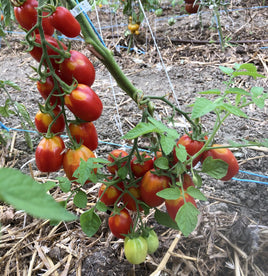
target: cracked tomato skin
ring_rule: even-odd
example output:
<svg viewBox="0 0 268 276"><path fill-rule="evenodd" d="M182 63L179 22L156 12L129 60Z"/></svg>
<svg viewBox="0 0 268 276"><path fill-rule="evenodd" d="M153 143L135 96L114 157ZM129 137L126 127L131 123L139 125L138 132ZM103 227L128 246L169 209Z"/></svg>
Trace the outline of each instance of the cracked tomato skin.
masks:
<svg viewBox="0 0 268 276"><path fill-rule="evenodd" d="M146 172L141 181L140 192L142 201L146 203L148 206L152 207L156 207L160 205L164 202L164 199L156 195L156 193L169 187L170 185L170 181L168 177L166 176L159 176L153 173L155 171L153 170Z"/></svg>
<svg viewBox="0 0 268 276"><path fill-rule="evenodd" d="M82 160L86 161L90 158L95 158L95 155L90 149L83 145L79 145L81 146L76 149L68 149L67 152L65 152L63 159L63 168L65 172L68 179L71 180L75 180L76 178L72 176L75 171L79 166L81 161L80 159L84 159Z"/></svg>
<svg viewBox="0 0 268 276"><path fill-rule="evenodd" d="M90 86L92 85L95 79L95 70L93 65L89 59L83 54L80 52L74 50L70 50L71 57L64 60L59 66L60 73L61 79L70 85L73 81L73 77L74 78L76 79L78 83L83 84Z"/></svg>
<svg viewBox="0 0 268 276"><path fill-rule="evenodd" d="M202 163L207 157L211 156L214 159L220 159L228 164L228 168L227 173L223 178L219 179L223 181L227 181L229 180L236 175L239 171L239 165L236 158L232 152L227 148L221 148L217 149L211 149L207 151L205 151L202 155ZM223 145L215 144L211 146L214 147L218 147Z"/></svg>
<svg viewBox="0 0 268 276"><path fill-rule="evenodd" d="M35 119L35 125L38 131L42 133L46 133L48 129L49 125L50 125L54 118L48 113L43 113L39 110L36 114ZM63 114L61 114L53 124L51 127L50 131L55 134L64 132L65 127L65 123ZM55 118L61 111L61 110L57 105L56 107L53 111Z"/></svg>
<svg viewBox="0 0 268 276"><path fill-rule="evenodd" d="M116 160L114 159L126 157L129 154L125 151L120 149L114 149L109 155L107 159L109 161L112 163ZM110 173L115 174L118 169L119 169L117 165L115 164L113 165L107 165L107 168ZM123 167L126 163L126 161L125 161L121 163L121 167Z"/></svg>
<svg viewBox="0 0 268 276"><path fill-rule="evenodd" d="M101 101L97 94L88 86L83 84L78 84L76 88L69 94L64 97L65 104L72 113L79 118L85 121L89 122L97 120L101 115L103 108L102 102Z"/></svg>
<svg viewBox="0 0 268 276"><path fill-rule="evenodd" d="M50 22L53 27L59 31L64 35L71 38L77 37L80 33L81 29L79 22L76 19L68 9L62 6L58 6L54 12L50 17Z"/></svg>
<svg viewBox="0 0 268 276"><path fill-rule="evenodd" d="M108 220L108 224L111 231L115 237L125 239L125 236L123 235L127 235L131 230L132 225L133 227L133 222L131 217L127 209L125 209L125 208L121 210L119 214L112 215L114 214L112 213Z"/></svg>
<svg viewBox="0 0 268 276"><path fill-rule="evenodd" d="M185 203L182 194L178 199L172 200L167 200L166 198L165 202L166 208L168 213L171 218L175 221L176 216L178 211L184 204ZM184 195L186 202L190 202L191 203L197 208L197 206L194 198L189 195L188 193L184 192Z"/></svg>
<svg viewBox="0 0 268 276"><path fill-rule="evenodd" d="M124 250L125 256L129 263L134 264L139 264L144 262L146 258L148 249L148 245L146 240L141 236L137 237L131 238L130 237L126 237L124 241Z"/></svg>
<svg viewBox="0 0 268 276"><path fill-rule="evenodd" d="M77 142L77 143L81 143L87 147L92 151L93 151L97 148L98 144L98 136L96 128L93 122L87 122L83 123L71 123L69 124L69 128L71 135Z"/></svg>
<svg viewBox="0 0 268 276"><path fill-rule="evenodd" d="M49 138L44 137L40 142L37 147L35 153L35 157L37 168L42 172L54 172L58 171L61 167L63 163L63 152L65 148L64 142L63 142L62 138L58 136L53 136L55 137Z"/></svg>

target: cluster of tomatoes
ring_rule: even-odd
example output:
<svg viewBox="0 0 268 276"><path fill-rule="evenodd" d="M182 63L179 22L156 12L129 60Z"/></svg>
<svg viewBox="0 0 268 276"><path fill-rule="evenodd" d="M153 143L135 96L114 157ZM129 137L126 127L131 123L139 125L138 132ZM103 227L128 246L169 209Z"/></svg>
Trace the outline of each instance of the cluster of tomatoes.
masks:
<svg viewBox="0 0 268 276"><path fill-rule="evenodd" d="M168 214L174 221L179 210L186 202L191 202L196 209L197 207L196 200L186 191L190 187L195 187L194 181L187 171L175 180L181 183L180 194L177 199L165 199L157 195L157 193L172 186L171 178L157 168L156 160L162 156L162 152L158 151L154 157L145 152L129 157L127 152L122 149L115 149L109 155L107 169L112 175L107 181L101 185L98 194L99 198L104 204L113 208L113 212L108 219L109 228L115 237L125 239L125 254L128 260L132 263L144 262L146 254L139 253L144 251L154 253L152 249L145 251L144 234L137 235L132 238L130 233L133 232L133 222L131 214L143 212L143 208L154 208L159 206L164 203ZM194 167L199 161L202 163L209 157L216 159L220 159L228 164L228 169L226 175L220 180L224 181L229 180L238 173L239 167L237 160L231 151L226 148L221 148L221 145L214 144L211 148L195 158L192 162ZM176 147L183 145L187 152L189 158L199 152L203 148L206 138L202 141L198 141L193 139L190 134L184 134L178 141L171 155L171 161L172 165L176 164L178 160L176 152ZM121 178L123 168L129 166L131 177L126 179L125 174ZM135 251L137 257L128 257ZM156 237L152 243L154 245L158 244ZM131 250L129 243L132 243L133 248ZM154 250L158 249L156 245Z"/></svg>
<svg viewBox="0 0 268 276"><path fill-rule="evenodd" d="M199 8L199 4L194 2L199 2L195 0L184 0L185 4L185 8L186 12L190 14L197 13Z"/></svg>
<svg viewBox="0 0 268 276"><path fill-rule="evenodd" d="M138 35L140 34L139 27L140 29L140 24L139 22L135 23L133 21L132 16L129 16L128 30L132 33L130 34L134 34Z"/></svg>
<svg viewBox="0 0 268 276"><path fill-rule="evenodd" d="M80 34L81 28L79 23L67 8L60 5L50 12L42 12L42 28L44 33L45 41L40 37L39 28L35 28L38 18L38 1L34 0L27 0L23 2L13 2L15 16L19 24L27 31L34 30L31 34L34 43L30 51L30 55L38 62L47 68L46 78L37 81L37 89L46 101L44 105L40 105L40 109L35 116L35 124L38 131L44 136L38 145L35 152L36 164L39 170L43 172L54 172L59 170L63 166L65 173L70 180L73 180L73 174L80 164L80 159L87 160L96 155L92 152L98 147L98 135L93 121L97 120L101 115L103 108L101 100L91 87L95 79L95 70L93 65L89 59L82 53L74 50L66 51L68 47L53 36L55 30L68 37L75 37ZM61 135L65 129L73 143L71 148L66 149ZM66 106L76 119L73 120L67 120ZM62 88L63 84L71 89L67 92ZM44 59L43 51L47 52L47 59ZM65 58L62 57L61 52L68 54Z"/></svg>

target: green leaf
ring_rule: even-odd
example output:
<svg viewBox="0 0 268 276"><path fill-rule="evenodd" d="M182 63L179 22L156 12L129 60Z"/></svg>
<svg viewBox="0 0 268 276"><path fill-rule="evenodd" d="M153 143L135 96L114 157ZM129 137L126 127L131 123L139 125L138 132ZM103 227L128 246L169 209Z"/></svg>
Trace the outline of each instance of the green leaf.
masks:
<svg viewBox="0 0 268 276"><path fill-rule="evenodd" d="M156 193L157 195L158 196L165 199L172 200L178 199L181 195L181 193L178 187L173 187L175 188L171 187L173 188L167 188Z"/></svg>
<svg viewBox="0 0 268 276"><path fill-rule="evenodd" d="M195 186L200 187L202 186L202 179L200 175L199 175L197 171L194 170L193 173L192 179Z"/></svg>
<svg viewBox="0 0 268 276"><path fill-rule="evenodd" d="M161 157L157 158L154 162L154 165L158 168L164 170L170 169L169 168L169 162L167 158L163 157Z"/></svg>
<svg viewBox="0 0 268 276"><path fill-rule="evenodd" d="M168 214L157 209L156 208L154 216L156 221L160 224L166 226L166 227L174 229L179 230L179 229L178 225L174 222Z"/></svg>
<svg viewBox="0 0 268 276"><path fill-rule="evenodd" d="M79 208L85 208L87 204L87 195L84 191L80 190L79 190L74 197L73 201L75 205Z"/></svg>
<svg viewBox="0 0 268 276"><path fill-rule="evenodd" d="M237 107L234 106L230 104L225 103L221 105L220 108L225 110L231 113L232 114L233 114L240 117L248 118L248 117L242 110Z"/></svg>
<svg viewBox="0 0 268 276"><path fill-rule="evenodd" d="M184 162L187 160L187 154L188 156L186 149L183 145L179 144L179 145L175 147L175 149L176 155L179 161Z"/></svg>
<svg viewBox="0 0 268 276"><path fill-rule="evenodd" d="M17 102L14 102L14 103L16 106L19 112L23 118L27 123L27 124L33 128L35 128L35 126L31 119L29 114L25 106L24 105Z"/></svg>
<svg viewBox="0 0 268 276"><path fill-rule="evenodd" d="M179 228L183 234L183 235L187 237L195 228L197 224L199 211L196 208L192 203L188 202L186 202L179 210L177 213L175 220L176 221Z"/></svg>
<svg viewBox="0 0 268 276"><path fill-rule="evenodd" d="M4 106L0 106L0 115L2 115L4 117L10 117L8 116L16 114L15 112L9 109L11 103L10 99L8 99L5 101L5 105Z"/></svg>
<svg viewBox="0 0 268 276"><path fill-rule="evenodd" d="M105 212L108 210L107 206L105 205L106 204L100 201L98 201L95 206L96 207L98 211Z"/></svg>
<svg viewBox="0 0 268 276"><path fill-rule="evenodd" d="M206 114L207 114L215 109L217 105L211 101L205 98L196 98L195 102L193 106L192 115L192 119L195 119L200 117Z"/></svg>
<svg viewBox="0 0 268 276"><path fill-rule="evenodd" d="M189 195L196 199L200 200L207 201L207 199L202 192L198 189L194 187L190 186L189 188L188 186L187 192Z"/></svg>
<svg viewBox="0 0 268 276"><path fill-rule="evenodd" d="M200 92L197 94L211 94L220 95L221 93L222 92L218 89L211 89L209 90Z"/></svg>
<svg viewBox="0 0 268 276"><path fill-rule="evenodd" d="M48 191L53 188L57 186L58 185L54 182L52 181L48 181L42 184L43 185L45 190Z"/></svg>
<svg viewBox="0 0 268 276"><path fill-rule="evenodd" d="M163 134L163 135L160 136L160 142L163 152L167 155L171 152L176 144L174 138L173 138L169 136L167 136Z"/></svg>
<svg viewBox="0 0 268 276"><path fill-rule="evenodd" d="M268 94L267 93L263 93L263 90L265 90L261 87L252 87L251 91L252 95L252 99L255 104L260 108L263 109L265 105L265 101L268 97Z"/></svg>
<svg viewBox="0 0 268 276"><path fill-rule="evenodd" d="M22 174L21 172L15 169L7 168L0 168L0 198L5 202L13 206L19 210L23 210L27 213L35 217L52 220L61 221L68 221L75 220L76 216L70 213L57 202L51 196L47 194L45 187L33 180L30 176Z"/></svg>
<svg viewBox="0 0 268 276"><path fill-rule="evenodd" d="M231 76L234 71L232 68L221 66L219 66L219 69L224 73Z"/></svg>
<svg viewBox="0 0 268 276"><path fill-rule="evenodd" d="M132 129L122 137L120 138L123 139L129 140L134 139L140 136L153 132L158 132L158 130L155 126L150 123L139 122L133 129Z"/></svg>
<svg viewBox="0 0 268 276"><path fill-rule="evenodd" d="M4 85L5 85L9 86L18 91L21 91L21 88L15 83L9 80L5 80L7 81L4 81Z"/></svg>
<svg viewBox="0 0 268 276"><path fill-rule="evenodd" d="M71 189L71 182L68 178L64 177L57 177L57 178L59 182L59 186L64 193L66 193L70 191Z"/></svg>
<svg viewBox="0 0 268 276"><path fill-rule="evenodd" d="M220 159L214 159L210 156L204 160L204 161L202 165L202 172L205 173L206 173L212 177L217 179L221 179L223 177L227 174L228 166L228 164Z"/></svg>
<svg viewBox="0 0 268 276"><path fill-rule="evenodd" d="M80 224L83 231L88 237L92 237L98 230L101 224L101 221L98 215L95 213L93 207L92 209L85 211L80 217Z"/></svg>
<svg viewBox="0 0 268 276"><path fill-rule="evenodd" d="M229 88L224 92L227 94L232 94L245 95L249 96L250 94L250 93L241 88L235 87L233 88Z"/></svg>
<svg viewBox="0 0 268 276"><path fill-rule="evenodd" d="M126 179L128 172L128 167L126 166L122 166L124 167L119 168L117 173L119 177L119 178L124 179Z"/></svg>

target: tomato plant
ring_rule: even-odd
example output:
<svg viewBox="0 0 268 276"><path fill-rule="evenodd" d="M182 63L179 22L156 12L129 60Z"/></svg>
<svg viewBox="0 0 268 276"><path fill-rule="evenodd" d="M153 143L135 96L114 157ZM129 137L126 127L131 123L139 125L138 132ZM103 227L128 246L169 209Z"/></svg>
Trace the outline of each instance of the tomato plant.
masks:
<svg viewBox="0 0 268 276"><path fill-rule="evenodd" d="M137 211L137 207L136 202L133 198L133 197L137 200L141 200L141 196L140 189L139 187L131 187L127 190L129 191L123 194L122 200L124 204L127 209L133 211ZM139 205L138 204L139 210L140 211L142 211L143 210L141 206Z"/></svg>
<svg viewBox="0 0 268 276"><path fill-rule="evenodd" d="M126 151L119 149L114 149L109 155L107 159L107 160L111 163L107 165L107 168L110 173L115 174L118 169L126 164L126 161L123 162L122 163L120 159L125 157L129 155L128 154ZM120 160L117 160L118 159ZM118 164L119 163L121 164Z"/></svg>
<svg viewBox="0 0 268 276"><path fill-rule="evenodd" d="M139 264L145 261L147 255L148 247L146 240L141 236L137 236L139 237L132 237L134 238L128 237L126 237L124 241L124 251L126 259L132 264Z"/></svg>
<svg viewBox="0 0 268 276"><path fill-rule="evenodd" d="M40 110L36 113L35 118L35 125L38 131L42 133L46 133L48 130L49 126L57 115L61 112L61 110L57 105L52 112L51 110L51 112L55 115L53 116L52 117L50 113L44 113L41 111ZM51 127L50 130L50 131L55 134L59 133L58 134L63 132L65 128L65 123L63 114L60 114Z"/></svg>
<svg viewBox="0 0 268 276"><path fill-rule="evenodd" d="M144 153L140 155L140 160L135 155L131 161L131 169L135 177L142 177L146 172L152 169L153 169L153 165L154 161L153 161L152 157Z"/></svg>
<svg viewBox="0 0 268 276"><path fill-rule="evenodd" d="M115 237L125 239L125 234L126 236L130 232L133 225L133 222L131 217L127 209L124 208L117 214L112 213L108 220L108 224L111 231Z"/></svg>
<svg viewBox="0 0 268 276"><path fill-rule="evenodd" d="M158 249L159 245L159 241L158 237L156 233L153 229L145 229L143 236L147 243L148 249L148 254L153 254Z"/></svg>
<svg viewBox="0 0 268 276"><path fill-rule="evenodd" d="M238 173L239 169L239 165L233 153L227 148L214 148L216 149L211 149L207 151L205 151L202 155L202 161L203 163L205 159L210 156L214 159L219 159L227 163L228 165L228 167L227 174L219 180L226 181L228 181L229 180ZM223 145L215 144L211 146L214 147L220 147Z"/></svg>
<svg viewBox="0 0 268 276"><path fill-rule="evenodd" d="M186 192L184 192L184 198L183 195L179 196L180 197L174 200L170 200L166 199L165 201L165 205L168 213L173 220L175 220L178 210L186 203L184 202L189 202L192 203L197 209L197 206L194 198L191 196ZM184 200L185 198L185 201Z"/></svg>
<svg viewBox="0 0 268 276"><path fill-rule="evenodd" d="M67 178L71 180L75 180L77 178L73 177L73 174L79 166L82 158L85 162L86 161L90 158L94 158L96 156L95 155L90 149L83 145L81 145L77 148L73 149L68 149L65 153L63 157L63 168L66 174Z"/></svg>
<svg viewBox="0 0 268 276"><path fill-rule="evenodd" d="M115 185L109 185L107 188L107 186L104 182L99 189L98 194L99 197L101 202L105 203L106 206L110 206L114 205L117 200L122 193L122 191L118 189ZM122 182L116 184L122 189L124 189L124 185Z"/></svg>
<svg viewBox="0 0 268 276"><path fill-rule="evenodd" d="M68 9L62 6L58 6L54 12L52 14L49 19L51 24L54 27L64 35L71 38L78 36L80 34L81 28L79 23L71 13Z"/></svg>
<svg viewBox="0 0 268 276"><path fill-rule="evenodd" d="M76 88L69 94L65 95L64 100L66 105L72 113L80 119L84 120L85 121L93 121L97 120L100 116L102 112L103 108L102 102L101 101L97 94L88 86L83 84L78 84Z"/></svg>
<svg viewBox="0 0 268 276"><path fill-rule="evenodd" d="M164 189L169 187L170 181L168 177L163 175L157 175L155 174L155 170L151 170L146 173L143 177L141 181L140 191L141 195L141 199L150 207L154 207L158 206L164 202L164 199L156 195L156 193Z"/></svg>
<svg viewBox="0 0 268 276"><path fill-rule="evenodd" d="M98 144L98 136L96 128L93 122L89 122L81 123L78 122L74 123L70 123L69 126L70 133L73 138L78 142L76 143L81 143L87 147L92 151L93 151L97 148Z"/></svg>
<svg viewBox="0 0 268 276"><path fill-rule="evenodd" d="M80 84L84 84L90 86L92 85L95 79L95 70L93 65L89 59L83 54L80 52L73 50L70 51L71 56L63 61L59 66L60 74L61 79L70 85L73 81L73 77Z"/></svg>
<svg viewBox="0 0 268 276"><path fill-rule="evenodd" d="M186 190L189 188L187 187L193 187L195 186L193 182L192 178L189 174L185 173L184 173L182 177L183 179L183 189Z"/></svg>
<svg viewBox="0 0 268 276"><path fill-rule="evenodd" d="M63 141L61 137L57 136L52 136L54 137L48 138L44 137L39 143L35 151L35 159L37 167L40 171L45 172L53 172L58 171L61 167L63 163L63 152L65 148L64 142Z"/></svg>

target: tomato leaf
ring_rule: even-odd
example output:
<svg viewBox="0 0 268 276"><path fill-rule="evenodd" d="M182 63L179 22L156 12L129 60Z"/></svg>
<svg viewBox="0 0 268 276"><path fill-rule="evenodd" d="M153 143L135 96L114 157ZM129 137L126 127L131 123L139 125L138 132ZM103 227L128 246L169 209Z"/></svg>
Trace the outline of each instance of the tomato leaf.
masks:
<svg viewBox="0 0 268 276"><path fill-rule="evenodd" d="M0 198L5 202L13 206L19 210L23 210L27 213L35 217L57 221L69 221L77 219L74 214L70 213L57 202L47 193L44 186L33 180L30 176L22 174L21 172L15 169L7 168L0 168Z"/></svg>
<svg viewBox="0 0 268 276"><path fill-rule="evenodd" d="M154 162L154 164L157 168L165 170L169 169L169 163L167 158L163 157L161 157L157 158Z"/></svg>
<svg viewBox="0 0 268 276"><path fill-rule="evenodd" d="M250 94L250 93L241 88L235 87L230 87L232 88L228 88L225 92L227 94L232 94L245 95L249 96Z"/></svg>
<svg viewBox="0 0 268 276"><path fill-rule="evenodd" d="M128 171L128 170L127 166L122 166L124 167L119 168L117 174L118 172L118 176L122 179L125 179L127 177Z"/></svg>
<svg viewBox="0 0 268 276"><path fill-rule="evenodd" d="M175 145L175 141L173 137L167 136L163 134L164 135L161 135L160 139L160 143L164 153L167 155L172 151Z"/></svg>
<svg viewBox="0 0 268 276"><path fill-rule="evenodd" d="M121 139L125 139L129 140L134 139L145 134L147 134L153 132L158 132L157 127L156 127L153 125L154 124L141 122L136 125L136 126L123 136L122 135Z"/></svg>
<svg viewBox="0 0 268 276"><path fill-rule="evenodd" d="M75 205L79 208L85 208L87 204L87 195L84 191L80 190L79 190L74 197L73 201Z"/></svg>
<svg viewBox="0 0 268 276"><path fill-rule="evenodd" d="M156 210L154 216L157 222L162 225L167 227L170 228L174 229L179 230L179 229L178 225L174 222L168 214L157 209Z"/></svg>
<svg viewBox="0 0 268 276"><path fill-rule="evenodd" d="M192 114L191 118L194 119L198 118L210 112L216 108L217 106L216 104L209 100L205 98L196 98L195 102L193 106Z"/></svg>
<svg viewBox="0 0 268 276"><path fill-rule="evenodd" d="M196 199L200 200L207 201L207 199L202 192L198 189L194 187L190 186L189 188L188 186L187 192L189 195Z"/></svg>
<svg viewBox="0 0 268 276"><path fill-rule="evenodd" d="M176 155L179 161L183 162L182 163L186 161L187 159L187 152L185 146L184 146L180 144L179 145L175 147Z"/></svg>
<svg viewBox="0 0 268 276"><path fill-rule="evenodd" d="M264 90L262 87L253 87L251 88L252 98L253 102L260 108L263 109L265 105L265 100L268 98L268 94L267 93L263 93L263 89Z"/></svg>
<svg viewBox="0 0 268 276"><path fill-rule="evenodd" d="M163 190L156 193L159 197L170 200L174 200L179 198L181 194L179 188L177 187L173 187L175 188L167 188Z"/></svg>
<svg viewBox="0 0 268 276"><path fill-rule="evenodd" d="M242 110L237 107L234 106L230 104L225 103L221 105L220 108L226 110L232 114L233 114L240 117L248 118L248 117Z"/></svg>
<svg viewBox="0 0 268 276"><path fill-rule="evenodd" d="M71 189L71 182L68 178L64 177L60 177L56 178L59 180L59 185L62 191L65 193L69 192Z"/></svg>
<svg viewBox="0 0 268 276"><path fill-rule="evenodd" d="M95 213L93 207L92 209L85 211L80 217L80 224L83 231L88 237L92 237L98 230L101 224L101 221L98 215Z"/></svg>
<svg viewBox="0 0 268 276"><path fill-rule="evenodd" d="M211 94L220 95L221 93L222 92L218 89L211 89L209 90L200 92L197 94Z"/></svg>
<svg viewBox="0 0 268 276"><path fill-rule="evenodd" d="M202 165L202 170L200 170L204 173L206 173L214 178L219 179L220 179L226 175L227 173L228 168L228 164L225 162L219 159L214 159L210 156L209 155L204 161Z"/></svg>
<svg viewBox="0 0 268 276"><path fill-rule="evenodd" d="M183 234L183 235L187 237L195 228L197 224L199 211L191 202L186 202L177 212L175 220L180 229Z"/></svg>
<svg viewBox="0 0 268 276"><path fill-rule="evenodd" d="M230 76L231 76L234 71L232 68L227 67L223 66L219 66L219 69L224 73Z"/></svg>
<svg viewBox="0 0 268 276"><path fill-rule="evenodd" d="M105 212L108 210L107 206L105 205L106 204L100 201L98 201L95 206L96 207L98 211Z"/></svg>

